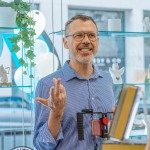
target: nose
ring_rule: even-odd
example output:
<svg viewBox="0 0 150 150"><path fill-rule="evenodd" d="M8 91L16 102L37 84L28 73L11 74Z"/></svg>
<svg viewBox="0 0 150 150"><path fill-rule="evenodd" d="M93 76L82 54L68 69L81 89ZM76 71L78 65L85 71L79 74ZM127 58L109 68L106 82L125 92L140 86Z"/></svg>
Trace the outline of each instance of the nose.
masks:
<svg viewBox="0 0 150 150"><path fill-rule="evenodd" d="M84 38L83 38L82 42L86 43L90 43L90 41L87 34L84 34Z"/></svg>

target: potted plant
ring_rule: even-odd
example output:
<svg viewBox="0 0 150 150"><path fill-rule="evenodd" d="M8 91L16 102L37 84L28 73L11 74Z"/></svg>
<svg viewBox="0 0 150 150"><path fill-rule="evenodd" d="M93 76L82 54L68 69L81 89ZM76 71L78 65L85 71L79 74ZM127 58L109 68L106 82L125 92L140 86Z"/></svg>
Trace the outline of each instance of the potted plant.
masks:
<svg viewBox="0 0 150 150"><path fill-rule="evenodd" d="M34 29L35 23L35 22L31 16L29 14L30 8L30 4L27 3L21 0L15 0L12 2L6 4L8 5L17 13L16 18L16 25L19 29L19 32L15 35L14 36L9 38L9 39L12 44L12 52L13 52L17 53L18 51L23 50L24 56L20 58L18 63L24 67L25 68L27 68L30 66L31 68L35 66L34 60L33 62L35 56L34 51L34 37L36 34ZM27 70L25 69L23 72L23 74L27 75ZM33 77L32 73L29 73L29 77L32 78L34 78ZM0 3L5 3L2 1L0 1ZM21 46L18 44L21 43Z"/></svg>

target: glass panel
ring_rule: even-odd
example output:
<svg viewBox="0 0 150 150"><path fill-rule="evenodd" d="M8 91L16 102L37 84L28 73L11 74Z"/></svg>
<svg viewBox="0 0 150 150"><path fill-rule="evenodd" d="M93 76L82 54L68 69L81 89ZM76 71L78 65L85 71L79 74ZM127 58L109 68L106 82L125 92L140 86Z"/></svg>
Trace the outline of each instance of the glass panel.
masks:
<svg viewBox="0 0 150 150"><path fill-rule="evenodd" d="M23 69L21 65L20 63L19 65L19 58L24 55L24 51L22 48L21 43L17 43L21 48L21 50L17 53L12 52L11 50L13 45L11 43L9 39L11 37L15 36L16 34L20 29L15 27L8 27L10 28L4 27L0 27L0 43L1 41L0 48L0 149L2 150L6 150L11 149L18 146L27 146L33 148L32 136L33 134L33 103L34 101L32 97L33 97L33 91L32 80L30 79L28 75L23 75ZM21 28L24 29L26 28ZM29 30L31 29L26 29Z"/></svg>

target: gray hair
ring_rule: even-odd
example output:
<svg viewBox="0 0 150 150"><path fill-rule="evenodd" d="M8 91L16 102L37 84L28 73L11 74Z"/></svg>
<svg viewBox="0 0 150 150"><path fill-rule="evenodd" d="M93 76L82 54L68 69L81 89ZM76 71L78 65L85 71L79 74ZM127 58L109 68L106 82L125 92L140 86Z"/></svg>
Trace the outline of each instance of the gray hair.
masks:
<svg viewBox="0 0 150 150"><path fill-rule="evenodd" d="M97 25L93 18L90 16L79 14L80 15L76 15L74 16L66 22L65 27L65 35L67 35L67 31L69 27L70 24L74 21L79 19L80 20L85 21L89 21L89 20L93 22L95 25L97 29L98 29Z"/></svg>

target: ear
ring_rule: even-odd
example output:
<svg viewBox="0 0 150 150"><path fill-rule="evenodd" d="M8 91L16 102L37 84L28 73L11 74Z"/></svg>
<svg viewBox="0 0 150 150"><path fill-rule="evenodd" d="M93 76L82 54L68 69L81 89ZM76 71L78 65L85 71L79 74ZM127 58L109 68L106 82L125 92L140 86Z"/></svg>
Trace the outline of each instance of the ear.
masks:
<svg viewBox="0 0 150 150"><path fill-rule="evenodd" d="M65 37L64 36L63 41L64 47L67 49L69 49L68 43L68 39Z"/></svg>

